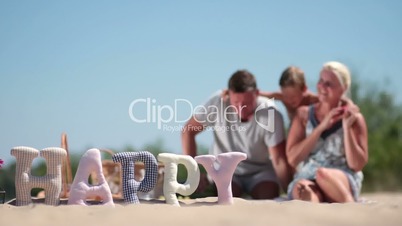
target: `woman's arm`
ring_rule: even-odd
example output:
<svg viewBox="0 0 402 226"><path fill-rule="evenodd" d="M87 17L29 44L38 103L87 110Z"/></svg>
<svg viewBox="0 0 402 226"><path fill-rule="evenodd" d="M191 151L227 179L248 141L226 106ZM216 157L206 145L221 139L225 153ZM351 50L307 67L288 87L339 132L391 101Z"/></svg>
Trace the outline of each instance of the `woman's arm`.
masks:
<svg viewBox="0 0 402 226"><path fill-rule="evenodd" d="M337 121L343 116L339 114L340 109L336 108L331 110L320 123L312 132L309 136L306 137L305 130L305 125L301 116L303 113L307 115L308 107L302 107L298 109L297 114L292 122L288 137L288 143L286 149L287 156L289 163L292 167L296 167L300 162L307 158L309 154L316 144L323 131L329 128Z"/></svg>
<svg viewBox="0 0 402 226"><path fill-rule="evenodd" d="M302 118L303 111L308 111L308 107L302 107L298 109L298 110L293 120L289 131L287 144L286 149L287 158L289 163L292 167L296 168L298 164L306 158L314 146L319 137L321 133L316 129L313 132L309 137L306 137L305 130L305 125Z"/></svg>
<svg viewBox="0 0 402 226"><path fill-rule="evenodd" d="M368 151L367 128L365 120L361 113L355 113L351 111L347 111L343 120L344 139L345 147L345 152L347 163L350 168L355 171L361 171L368 161Z"/></svg>

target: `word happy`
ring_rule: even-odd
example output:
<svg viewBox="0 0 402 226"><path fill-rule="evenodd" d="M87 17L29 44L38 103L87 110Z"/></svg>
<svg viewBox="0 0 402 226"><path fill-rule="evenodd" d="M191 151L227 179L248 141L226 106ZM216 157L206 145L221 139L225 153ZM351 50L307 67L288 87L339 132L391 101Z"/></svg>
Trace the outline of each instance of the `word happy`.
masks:
<svg viewBox="0 0 402 226"><path fill-rule="evenodd" d="M116 163L120 163L122 171L122 189L124 202L128 204L136 204L140 203L137 192L149 192L156 186L158 173L158 161L164 164L164 174L163 193L167 204L176 206L180 206L176 196L177 193L185 196L190 195L195 191L198 186L200 178L200 172L198 164L203 165L207 172L212 178L216 185L218 193L218 204L233 204L233 199L231 185L231 180L236 167L239 162L246 159L246 154L238 152L234 152L219 154L218 156L208 155L197 156L193 159L191 156L166 153L162 153L157 156L157 160L152 154L146 151L140 152L127 152L117 153L112 156L112 160ZM60 202L59 197L62 186L62 178L61 173L62 163L66 156L66 150L56 147L46 148L40 151L34 148L21 146L12 149L11 153L16 159L16 173L15 177L16 193L16 202L17 206L23 206L32 203L30 192L34 188L43 188L46 193L45 204L57 206ZM94 148L89 150L81 157L74 180L71 186L68 201L68 205L87 205L85 198L95 195L101 197L104 205L114 206L111 190L103 175L100 151ZM47 174L43 176L35 176L31 175L31 170L32 162L36 157L41 157L45 158L47 166ZM144 180L136 181L134 177L135 173L135 169L134 165L136 161L144 162L145 174ZM187 171L187 180L181 185L177 180L178 163L184 165ZM88 178L91 173L95 173L99 181L99 185L89 185ZM219 163L219 168L216 170L215 162Z"/></svg>

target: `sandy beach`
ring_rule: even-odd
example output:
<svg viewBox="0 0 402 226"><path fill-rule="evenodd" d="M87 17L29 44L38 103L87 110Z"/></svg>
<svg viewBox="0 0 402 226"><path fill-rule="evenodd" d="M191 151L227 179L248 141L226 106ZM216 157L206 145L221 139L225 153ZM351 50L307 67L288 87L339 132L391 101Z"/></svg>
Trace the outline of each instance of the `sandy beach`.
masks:
<svg viewBox="0 0 402 226"><path fill-rule="evenodd" d="M217 198L213 197L198 199L188 199L180 200L181 207L176 207L165 204L162 200L144 201L138 205L126 205L116 204L115 208L103 206L73 206L61 205L56 207L37 204L22 207L18 207L8 204L0 205L0 219L1 225L129 225L402 225L402 193L374 193L361 195L364 201L360 203L342 204L317 204L299 201L288 201L280 202L267 200L257 201L236 198L234 204L229 206L216 205Z"/></svg>

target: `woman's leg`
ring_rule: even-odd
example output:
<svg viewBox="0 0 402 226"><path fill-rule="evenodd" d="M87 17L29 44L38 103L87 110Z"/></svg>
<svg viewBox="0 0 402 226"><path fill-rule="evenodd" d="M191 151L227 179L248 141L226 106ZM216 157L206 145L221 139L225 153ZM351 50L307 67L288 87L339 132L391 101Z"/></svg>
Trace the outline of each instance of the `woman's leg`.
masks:
<svg viewBox="0 0 402 226"><path fill-rule="evenodd" d="M302 180L297 181L292 191L292 195L294 199L298 199L299 200L315 202L320 203L318 202L323 202L323 196L319 188L315 182L308 180L304 179L300 179Z"/></svg>
<svg viewBox="0 0 402 226"><path fill-rule="evenodd" d="M327 200L325 201L334 202L352 202L354 201L350 185L348 179L346 175L343 171L337 169L323 168L319 168L316 173L316 181L318 185L322 191L324 195Z"/></svg>

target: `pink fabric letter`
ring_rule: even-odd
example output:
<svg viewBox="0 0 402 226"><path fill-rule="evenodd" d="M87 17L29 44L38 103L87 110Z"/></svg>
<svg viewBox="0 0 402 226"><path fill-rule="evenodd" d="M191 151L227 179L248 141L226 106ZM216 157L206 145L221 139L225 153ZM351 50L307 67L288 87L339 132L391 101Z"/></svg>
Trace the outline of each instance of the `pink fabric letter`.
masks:
<svg viewBox="0 0 402 226"><path fill-rule="evenodd" d="M101 197L103 201L103 205L107 205L114 206L112 195L108 184L105 179L102 168L100 151L97 149L90 149L81 157L75 177L72 186L71 184L70 195L68 201L68 205L87 205L85 201L88 196L96 195ZM88 178L92 171L96 173L99 181L99 185L92 186L88 182Z"/></svg>
<svg viewBox="0 0 402 226"><path fill-rule="evenodd" d="M198 163L204 166L207 172L212 178L217 186L218 196L218 204L233 204L233 197L231 185L232 177L237 165L240 161L244 160L248 157L245 153L235 152L230 152L228 153L224 153L220 154L216 157L212 155L208 155L196 156L195 159ZM216 160L219 164L219 169L215 169L214 164Z"/></svg>

